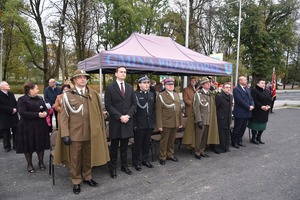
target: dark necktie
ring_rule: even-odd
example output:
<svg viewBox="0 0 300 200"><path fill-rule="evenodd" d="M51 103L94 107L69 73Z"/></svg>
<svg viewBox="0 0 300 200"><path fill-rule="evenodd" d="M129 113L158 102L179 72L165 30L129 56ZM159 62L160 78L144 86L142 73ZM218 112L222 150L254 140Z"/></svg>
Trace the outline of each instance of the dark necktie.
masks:
<svg viewBox="0 0 300 200"><path fill-rule="evenodd" d="M83 90L81 88L80 93L82 96L83 94Z"/></svg>
<svg viewBox="0 0 300 200"><path fill-rule="evenodd" d="M121 94L124 98L124 90L123 83L120 83L121 87Z"/></svg>

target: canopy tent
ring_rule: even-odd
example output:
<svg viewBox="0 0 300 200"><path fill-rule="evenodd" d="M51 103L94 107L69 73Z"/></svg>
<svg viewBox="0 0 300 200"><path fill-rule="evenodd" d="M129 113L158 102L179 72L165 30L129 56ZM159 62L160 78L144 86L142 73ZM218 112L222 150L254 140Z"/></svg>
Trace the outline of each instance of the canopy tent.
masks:
<svg viewBox="0 0 300 200"><path fill-rule="evenodd" d="M103 73L114 72L117 66L125 66L129 73L144 73L190 75L205 75L228 76L232 76L232 63L221 61L201 54L185 47L177 43L170 38L166 37L133 33L129 38L113 48L107 51L103 51L99 54L84 60L78 63L78 68L91 73L98 73L100 69Z"/></svg>

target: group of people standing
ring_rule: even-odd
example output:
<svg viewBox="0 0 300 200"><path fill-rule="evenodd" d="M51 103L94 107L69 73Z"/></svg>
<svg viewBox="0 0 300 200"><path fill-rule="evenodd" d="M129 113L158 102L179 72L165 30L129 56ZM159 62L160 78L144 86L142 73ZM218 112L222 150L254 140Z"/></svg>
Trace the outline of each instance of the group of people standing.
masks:
<svg viewBox="0 0 300 200"><path fill-rule="evenodd" d="M242 139L247 123L252 132L252 143L257 144L262 143L261 136L266 127L271 102L264 89L265 80L258 80L257 85L250 91L246 86L248 80L244 77L240 77L238 86L233 89L233 96L230 83L224 83L221 91L217 93L211 89L211 81L208 77L200 80L201 89L195 89L196 79L191 76L190 84L183 92L183 99L185 103L185 116L182 112L179 94L174 91L174 79L168 78L163 81L164 89L161 93L156 93L150 84L150 80L147 76L143 76L138 79L138 89L134 91L133 86L125 82L127 72L125 67L121 66L115 70L116 80L106 87L104 96L105 108L108 113L109 143L106 134L106 124L100 98L97 92L86 85L91 75L82 70L76 70L71 78L74 84L71 88L69 84L62 85L62 89L56 87L54 78L49 80L49 86L45 91L43 100L38 94L38 86L31 82L24 84L24 94L17 102L4 81L0 83L1 120L4 111L18 121L17 111L21 117L17 126L12 125L13 119L6 128L1 122L0 127L3 137L7 139L3 143L6 151L10 150L10 131L16 132L13 142L17 153L24 153L27 161L27 169L31 174L35 170L32 163L32 153L36 152L39 160L38 165L41 170L46 170L43 160L44 150L49 149L50 141L49 132L53 131L52 126L48 126L45 118L50 116L49 109L54 109L58 128L54 160L54 164L64 164L70 168L71 179L73 186L73 192L78 195L81 191L81 182L93 187L97 186L97 182L92 179L92 167L108 163L110 178L117 179L117 164L118 150L120 153L121 171L129 175L133 174L128 165L127 152L130 137L134 139L132 163L136 171L141 171L143 166L150 168L155 168L149 161L150 138L155 128L161 133L159 163L164 166L167 160L178 162L179 158L175 156L174 147L176 132L185 125L185 131L182 143L186 144L188 148L194 149L194 154L196 159L210 156L205 152L208 144L213 147L215 153L230 152L229 145L232 115L232 109L235 120L233 131L231 138L232 146L236 148L243 146ZM183 117L187 117L187 123L183 124ZM234 100L234 109L231 108ZM50 104L47 109L46 103Z"/></svg>
<svg viewBox="0 0 300 200"><path fill-rule="evenodd" d="M256 84L253 89L247 88L247 81L246 77L241 76L239 79L239 83L233 91L234 101L234 108L233 112L234 118L234 126L233 133L232 144L234 148L245 147L242 140L246 127L248 126L252 133L252 137L251 142L257 145L260 144L264 144L261 139L262 134L266 127L270 110L272 103L272 98L270 94L266 90L265 84L265 80L261 79L257 79Z"/></svg>
<svg viewBox="0 0 300 200"><path fill-rule="evenodd" d="M14 94L9 91L10 87L8 83L3 80L0 84L0 116L1 120L0 127L3 138L3 144L4 148L8 153L12 148L10 140L12 135L13 141L13 148L18 153L24 154L27 162L27 168L28 172L33 173L35 172L32 161L32 154L36 151L38 159L38 165L41 171L45 171L45 166L43 160L45 149L49 149L50 144L49 133L49 129L45 119L48 114L48 109L43 99L38 94L39 90L37 85L31 82L25 83L23 87L24 91L24 96L20 97L17 102Z"/></svg>
<svg viewBox="0 0 300 200"><path fill-rule="evenodd" d="M262 134L266 127L268 120L269 111L271 107L272 101L270 94L266 91L264 79L258 79L254 88L250 89L248 86L246 77L241 76L238 81L238 85L232 90L230 83L224 83L220 92L215 89L217 88L212 87L211 82L209 78L204 78L200 80L200 88L195 87L197 80L193 77L190 78L190 82L188 87L183 90L183 99L185 103L185 114L188 118L187 125L183 139L183 144L195 149L195 158L208 157L208 155L204 152L208 144L216 154L230 151L230 138L232 147L236 148L245 147L242 139L247 126L251 129L252 135L251 142L255 144L264 144L261 139ZM234 124L232 127L232 118L234 118ZM213 130L217 127L217 131Z"/></svg>

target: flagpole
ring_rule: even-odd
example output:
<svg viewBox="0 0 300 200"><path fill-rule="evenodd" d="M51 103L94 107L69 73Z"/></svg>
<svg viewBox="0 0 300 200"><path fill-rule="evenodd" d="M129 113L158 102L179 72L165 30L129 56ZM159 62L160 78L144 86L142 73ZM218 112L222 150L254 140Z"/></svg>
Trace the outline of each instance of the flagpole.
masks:
<svg viewBox="0 0 300 200"><path fill-rule="evenodd" d="M242 0L239 0L239 10L238 25L238 36L237 51L236 69L236 75L235 82L235 86L237 86L238 80L238 76L239 62L240 46L240 40L241 24L241 14Z"/></svg>
<svg viewBox="0 0 300 200"><path fill-rule="evenodd" d="M3 51L3 35L4 29L1 25L0 23L0 81L2 81L2 65Z"/></svg>
<svg viewBox="0 0 300 200"><path fill-rule="evenodd" d="M272 82L272 97L273 99L276 95L276 84L277 84L276 80L276 76L275 67L273 67Z"/></svg>
<svg viewBox="0 0 300 200"><path fill-rule="evenodd" d="M186 26L185 41L185 47L188 48L189 38L189 8L190 10L189 6L190 8L189 0L186 0L186 5L187 3L186 10ZM187 76L184 76L183 87L183 88L187 87Z"/></svg>

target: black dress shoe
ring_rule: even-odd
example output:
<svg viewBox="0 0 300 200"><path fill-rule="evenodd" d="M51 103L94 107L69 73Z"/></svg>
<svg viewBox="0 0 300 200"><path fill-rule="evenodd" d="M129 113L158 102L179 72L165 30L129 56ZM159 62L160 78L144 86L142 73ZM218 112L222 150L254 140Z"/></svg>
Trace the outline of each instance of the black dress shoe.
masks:
<svg viewBox="0 0 300 200"><path fill-rule="evenodd" d="M170 160L174 162L178 162L180 160L174 156L175 157L169 158L166 159Z"/></svg>
<svg viewBox="0 0 300 200"><path fill-rule="evenodd" d="M146 161L144 162L143 160L142 165L143 165L147 167L148 168L154 168L154 167L150 162Z"/></svg>
<svg viewBox="0 0 300 200"><path fill-rule="evenodd" d="M255 141L257 140L253 138L251 139L251 143L258 145L259 145L259 142Z"/></svg>
<svg viewBox="0 0 300 200"><path fill-rule="evenodd" d="M231 150L229 148L224 151L226 152L230 152Z"/></svg>
<svg viewBox="0 0 300 200"><path fill-rule="evenodd" d="M7 152L10 152L11 150L11 148L5 148L6 153Z"/></svg>
<svg viewBox="0 0 300 200"><path fill-rule="evenodd" d="M135 169L138 171L141 171L142 169L140 165L135 165Z"/></svg>
<svg viewBox="0 0 300 200"><path fill-rule="evenodd" d="M201 156L199 155L194 154L196 159L197 159L201 160Z"/></svg>
<svg viewBox="0 0 300 200"><path fill-rule="evenodd" d="M202 157L208 157L210 156L204 153L203 153L199 155Z"/></svg>
<svg viewBox="0 0 300 200"><path fill-rule="evenodd" d="M238 143L238 146L245 147L247 146L242 143Z"/></svg>
<svg viewBox="0 0 300 200"><path fill-rule="evenodd" d="M165 160L161 159L160 158L159 162L161 165L165 165Z"/></svg>
<svg viewBox="0 0 300 200"><path fill-rule="evenodd" d="M73 191L77 196L81 191L80 184L76 185L73 185Z"/></svg>
<svg viewBox="0 0 300 200"><path fill-rule="evenodd" d="M239 149L239 146L236 144L232 144L232 147Z"/></svg>
<svg viewBox="0 0 300 200"><path fill-rule="evenodd" d="M219 154L220 154L220 152L215 150L214 153Z"/></svg>
<svg viewBox="0 0 300 200"><path fill-rule="evenodd" d="M121 167L121 171L122 171L129 175L132 175L132 171L127 167L129 166L123 166Z"/></svg>
<svg viewBox="0 0 300 200"><path fill-rule="evenodd" d="M116 179L114 178L118 178L117 177L116 169L115 169L111 167L110 167L109 171L111 178Z"/></svg>
<svg viewBox="0 0 300 200"><path fill-rule="evenodd" d="M88 180L84 180L83 183L87 184L92 187L95 187L99 184L92 179Z"/></svg>

